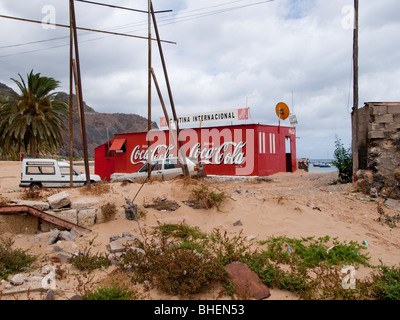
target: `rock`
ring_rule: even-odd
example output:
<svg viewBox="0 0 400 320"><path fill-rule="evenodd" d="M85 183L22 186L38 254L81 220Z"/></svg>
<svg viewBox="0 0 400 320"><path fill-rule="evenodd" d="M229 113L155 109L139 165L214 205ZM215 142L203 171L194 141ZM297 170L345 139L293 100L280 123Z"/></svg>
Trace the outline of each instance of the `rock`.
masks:
<svg viewBox="0 0 400 320"><path fill-rule="evenodd" d="M66 191L64 191L57 194L55 194L49 197L48 198L47 200L50 206L50 208L55 209L63 208L69 206L70 206L71 202L69 195Z"/></svg>
<svg viewBox="0 0 400 320"><path fill-rule="evenodd" d="M44 300L55 300L55 292L53 290L49 290L46 294L46 297L45 295Z"/></svg>
<svg viewBox="0 0 400 320"><path fill-rule="evenodd" d="M58 253L57 253L55 257L59 259L60 261L60 263L66 263L72 258L72 254L69 254L64 252L60 252Z"/></svg>
<svg viewBox="0 0 400 320"><path fill-rule="evenodd" d="M62 251L64 249L60 247L55 245L54 247L53 245L53 251L58 252Z"/></svg>
<svg viewBox="0 0 400 320"><path fill-rule="evenodd" d="M250 269L246 264L237 261L224 266L230 275L236 291L241 298L248 298L250 297L258 300L270 297L270 292L268 287L263 284L255 272Z"/></svg>
<svg viewBox="0 0 400 320"><path fill-rule="evenodd" d="M83 297L79 295L75 295L71 297L70 300L83 300Z"/></svg>
<svg viewBox="0 0 400 320"><path fill-rule="evenodd" d="M121 236L117 235L112 235L114 236L110 236L109 241L110 242L117 240L121 238Z"/></svg>
<svg viewBox="0 0 400 320"><path fill-rule="evenodd" d="M309 158L301 158L297 159L297 168L301 170L305 170L307 173L309 170Z"/></svg>
<svg viewBox="0 0 400 320"><path fill-rule="evenodd" d="M129 247L134 246L136 237L123 237L121 238L120 238L111 242L110 243L108 247L108 248L111 253L124 252L126 251L127 247Z"/></svg>
<svg viewBox="0 0 400 320"><path fill-rule="evenodd" d="M136 237L133 235L129 232L123 232L122 235L122 237Z"/></svg>
<svg viewBox="0 0 400 320"><path fill-rule="evenodd" d="M74 228L71 228L70 232L73 237L82 237L83 235L82 233L77 230L73 227Z"/></svg>
<svg viewBox="0 0 400 320"><path fill-rule="evenodd" d="M92 226L95 224L97 213L97 209L84 209L79 211L77 215L77 223L79 226L88 227Z"/></svg>
<svg viewBox="0 0 400 320"><path fill-rule="evenodd" d="M57 240L66 241L75 241L74 237L72 236L70 232L65 230L66 231L61 231L59 232Z"/></svg>
<svg viewBox="0 0 400 320"><path fill-rule="evenodd" d="M22 274L18 274L14 275L10 280L10 283L15 286L18 286L24 284L25 280L25 276Z"/></svg>
<svg viewBox="0 0 400 320"><path fill-rule="evenodd" d="M54 229L50 231L50 234L47 239L46 242L47 245L51 245L55 243L57 240L58 236L60 232L60 230L56 229Z"/></svg>
<svg viewBox="0 0 400 320"><path fill-rule="evenodd" d="M233 226L242 226L243 225L240 219L236 221L233 223Z"/></svg>

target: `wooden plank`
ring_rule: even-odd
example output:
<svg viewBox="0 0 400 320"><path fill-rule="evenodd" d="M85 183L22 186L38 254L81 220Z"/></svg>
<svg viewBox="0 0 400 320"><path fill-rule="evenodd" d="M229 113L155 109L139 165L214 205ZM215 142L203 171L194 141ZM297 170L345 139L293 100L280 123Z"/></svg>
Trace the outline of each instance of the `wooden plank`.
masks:
<svg viewBox="0 0 400 320"><path fill-rule="evenodd" d="M91 232L91 230L73 223L69 222L65 220L42 211L27 205L14 205L12 206L0 206L0 214L29 214L38 218L44 221L46 221L56 225L70 230L73 228L80 232L85 233Z"/></svg>

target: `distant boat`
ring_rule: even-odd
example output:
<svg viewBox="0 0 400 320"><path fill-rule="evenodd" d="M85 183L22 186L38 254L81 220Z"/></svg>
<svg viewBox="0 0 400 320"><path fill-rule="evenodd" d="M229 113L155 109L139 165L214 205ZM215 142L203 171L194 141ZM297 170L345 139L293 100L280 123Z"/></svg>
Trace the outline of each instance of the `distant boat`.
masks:
<svg viewBox="0 0 400 320"><path fill-rule="evenodd" d="M330 167L333 166L329 163L319 163L315 164L314 162L313 166L316 167Z"/></svg>

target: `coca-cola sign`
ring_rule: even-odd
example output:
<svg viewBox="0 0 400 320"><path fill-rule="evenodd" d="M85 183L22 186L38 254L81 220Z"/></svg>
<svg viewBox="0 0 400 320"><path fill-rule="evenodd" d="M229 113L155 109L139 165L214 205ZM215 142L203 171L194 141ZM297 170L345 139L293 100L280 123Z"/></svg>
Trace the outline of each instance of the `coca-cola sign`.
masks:
<svg viewBox="0 0 400 320"><path fill-rule="evenodd" d="M198 159L205 164L242 165L245 160L245 154L244 149L246 142L241 141L237 143L232 141L230 142L225 142L218 146L206 147L201 148L201 144L199 143L194 144L189 150L189 156ZM150 157L151 161L156 161L160 159L169 158L176 156L176 153L174 156L174 145L161 144L150 149ZM149 151L148 146L144 146L136 145L133 149L130 158L130 162L134 165L142 163L146 163L149 156Z"/></svg>

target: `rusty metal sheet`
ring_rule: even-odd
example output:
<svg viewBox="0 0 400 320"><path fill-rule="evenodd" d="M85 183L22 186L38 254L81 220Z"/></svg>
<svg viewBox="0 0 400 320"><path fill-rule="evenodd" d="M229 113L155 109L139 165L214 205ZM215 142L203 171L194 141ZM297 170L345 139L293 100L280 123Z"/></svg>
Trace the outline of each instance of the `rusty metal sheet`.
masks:
<svg viewBox="0 0 400 320"><path fill-rule="evenodd" d="M231 277L231 281L235 286L236 291L241 298L253 298L258 300L268 298L270 294L269 288L264 284L263 284L255 272L250 269L246 264L237 261L229 264L225 266L226 270L227 270Z"/></svg>

